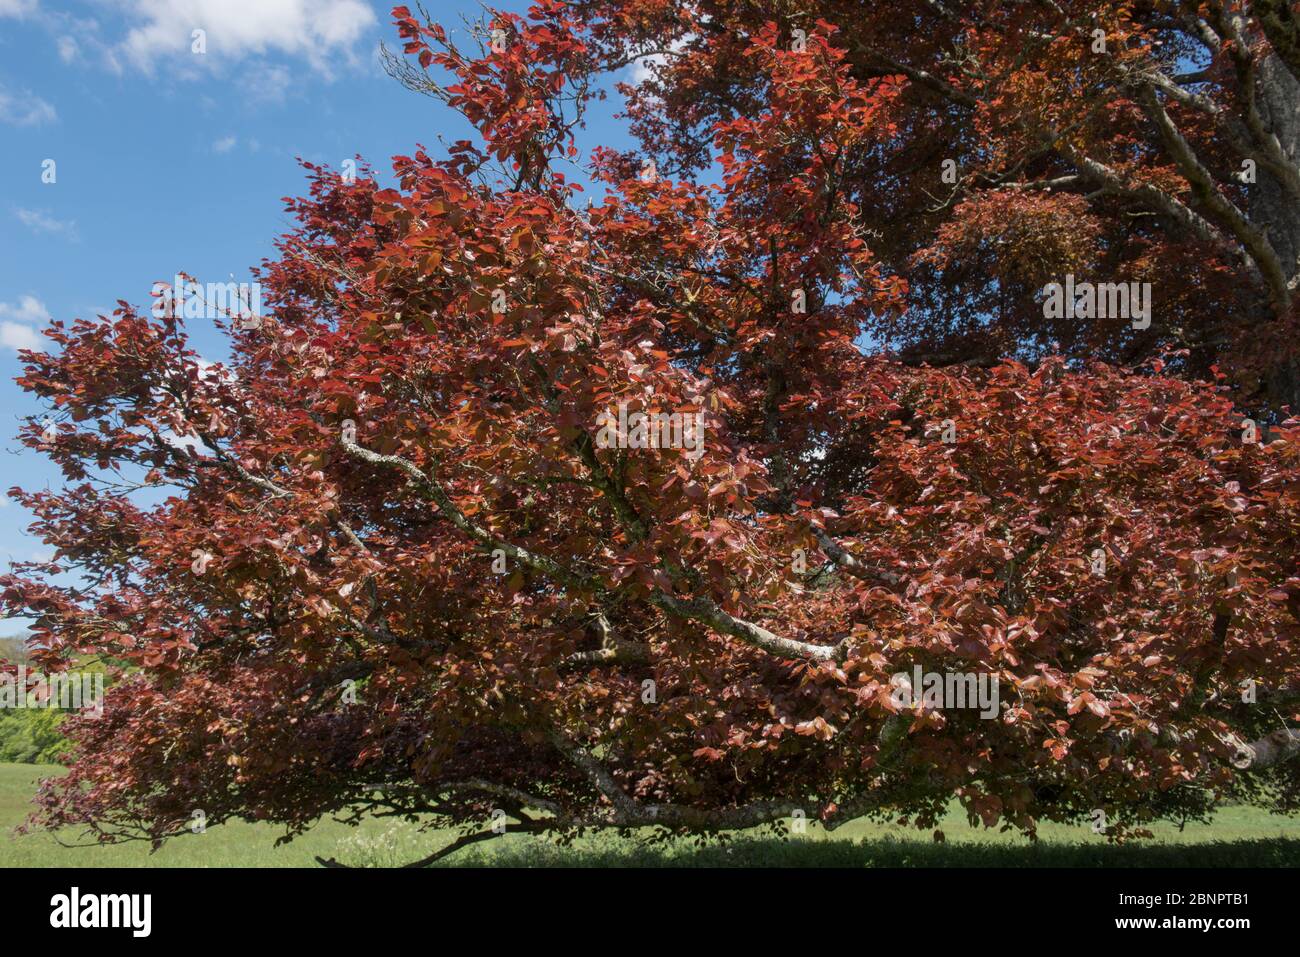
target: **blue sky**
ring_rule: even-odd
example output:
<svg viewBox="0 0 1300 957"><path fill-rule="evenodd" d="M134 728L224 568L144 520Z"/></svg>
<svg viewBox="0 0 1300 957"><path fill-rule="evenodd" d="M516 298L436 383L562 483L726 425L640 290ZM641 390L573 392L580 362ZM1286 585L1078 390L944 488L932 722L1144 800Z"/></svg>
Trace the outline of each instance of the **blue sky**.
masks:
<svg viewBox="0 0 1300 957"><path fill-rule="evenodd" d="M21 369L15 350L40 341L37 331L50 315L67 321L110 311L118 298L147 305L152 284L182 271L205 281L248 280L247 269L272 254L272 240L289 226L281 198L306 191L296 157L336 167L358 153L386 174L391 156L411 153L418 142L437 152L440 138L466 138L468 126L438 102L405 90L383 72L377 56L379 41L400 50L390 19L391 2L338 0L0 0L0 385L0 487L36 488L60 481L56 471L13 439L23 417L41 411L12 382ZM49 555L26 531L32 516L5 497L0 504L0 565ZM582 147L631 145L613 115L620 102L616 94L594 109ZM477 2L437 0L427 6L450 31L483 11ZM188 324L199 353L212 360L226 357L222 336L200 324ZM206 53L192 53L193 30L205 30ZM496 8L522 12L527 3L498 0ZM54 160L55 182L41 182L46 160ZM0 635L14 632L20 622L0 623Z"/></svg>

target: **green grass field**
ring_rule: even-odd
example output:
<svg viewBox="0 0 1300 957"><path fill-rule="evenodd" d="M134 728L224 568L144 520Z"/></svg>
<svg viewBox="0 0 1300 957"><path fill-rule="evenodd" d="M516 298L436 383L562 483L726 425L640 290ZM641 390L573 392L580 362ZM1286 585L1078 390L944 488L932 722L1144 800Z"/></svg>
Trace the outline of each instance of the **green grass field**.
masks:
<svg viewBox="0 0 1300 957"><path fill-rule="evenodd" d="M445 861L445 866L850 866L854 867L961 866L1181 867L1300 866L1300 819L1279 817L1245 807L1225 807L1210 825L1189 824L1183 832L1169 824L1156 824L1154 840L1115 848L1084 826L1043 825L1039 843L1032 845L1019 836L969 827L962 813L951 813L942 825L947 841L936 845L929 833L858 821L829 835L810 824L807 834L786 839L740 836L727 843L697 847L687 840L653 848L609 834L584 837L568 848L528 835L512 835L456 853ZM456 836L455 832L417 832L414 826L372 820L354 828L327 819L286 846L273 847L282 830L274 826L241 822L212 827L202 834L186 834L153 853L144 843L110 846L64 847L48 832L16 836L12 829L26 818L37 780L59 770L45 766L0 763L0 866L314 867L316 855L359 866L393 866L424 856ZM62 840L74 844L78 835L64 834Z"/></svg>

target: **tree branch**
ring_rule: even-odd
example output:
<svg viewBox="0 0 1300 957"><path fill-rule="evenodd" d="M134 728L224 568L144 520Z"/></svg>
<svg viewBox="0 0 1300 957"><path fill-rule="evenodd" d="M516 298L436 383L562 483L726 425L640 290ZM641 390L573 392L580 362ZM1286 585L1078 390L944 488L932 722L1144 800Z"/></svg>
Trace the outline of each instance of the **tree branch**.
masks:
<svg viewBox="0 0 1300 957"><path fill-rule="evenodd" d="M428 494L438 507L439 513L483 545L494 549L498 548L522 564L546 575L560 584L587 592L608 600L612 594L597 577L576 572L549 558L512 544L468 519L438 481L401 456L379 454L343 438L343 446L349 454L368 462L397 468ZM735 617L705 596L685 598L655 590L647 597L650 603L675 616L708 625L715 630L782 657L821 660L842 660L846 648L845 641L836 646L825 646L781 637L759 626Z"/></svg>
<svg viewBox="0 0 1300 957"><path fill-rule="evenodd" d="M1253 742L1236 741L1237 751L1232 761L1233 765L1240 770L1256 770L1269 767L1290 759L1300 753L1300 731L1289 728L1281 728Z"/></svg>

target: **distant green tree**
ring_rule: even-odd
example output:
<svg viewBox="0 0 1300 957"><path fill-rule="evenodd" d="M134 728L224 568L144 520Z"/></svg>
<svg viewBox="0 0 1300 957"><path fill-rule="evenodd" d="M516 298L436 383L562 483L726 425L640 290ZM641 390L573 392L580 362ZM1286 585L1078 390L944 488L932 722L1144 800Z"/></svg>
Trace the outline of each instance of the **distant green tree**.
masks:
<svg viewBox="0 0 1300 957"><path fill-rule="evenodd" d="M69 743L61 731L63 712L57 709L31 707L22 709L0 709L0 761L7 762L43 764L56 764L61 753L68 749ZM0 638L0 660L10 665L24 664L31 667L32 661L26 642L29 633L23 632L16 635ZM83 662L80 666L83 670L104 671L102 664Z"/></svg>
<svg viewBox="0 0 1300 957"><path fill-rule="evenodd" d="M58 763L58 755L67 749L68 743L59 730L63 714L56 709L33 708L28 709L0 711L0 761L7 762L42 764Z"/></svg>

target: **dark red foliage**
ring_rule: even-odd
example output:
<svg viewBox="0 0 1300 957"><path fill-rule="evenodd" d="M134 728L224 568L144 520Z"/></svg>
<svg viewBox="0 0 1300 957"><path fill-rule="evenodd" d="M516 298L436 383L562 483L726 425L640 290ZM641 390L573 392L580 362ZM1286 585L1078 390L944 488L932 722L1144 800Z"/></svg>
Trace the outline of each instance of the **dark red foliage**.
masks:
<svg viewBox="0 0 1300 957"><path fill-rule="evenodd" d="M56 568L30 568L0 580L6 612L37 616L38 656L51 669L88 654L119 663L103 718L68 720L77 749L71 773L42 790L42 822L160 838L187 828L191 812L279 821L296 830L339 808L412 810L472 822L501 807L523 828L651 824L701 831L781 820L797 809L833 824L860 814L904 814L927 828L953 794L984 824L1080 819L1100 807L1119 825L1203 809L1209 795L1238 790L1290 810L1300 797L1290 764L1238 774L1233 751L1294 717L1300 650L1300 430L1292 419L1252 436L1224 376L1190 382L1156 359L1131 370L1066 355L932 367L862 350L863 330L908 326L917 314L910 270L1038 285L1068 262L1226 266L1137 235L1117 254L1112 221L1080 196L983 189L927 219L916 182L896 194L898 233L871 233L886 183L869 170L980 130L1005 129L1006 98L981 104L971 127L924 113L915 77L862 70L853 41L900 5L831 4L799 52L770 18L737 28L758 4L540 3L529 19L502 19L509 42L471 57L401 7L394 15L413 62L452 74L440 92L478 126L482 142L395 160L398 189L308 166L310 195L289 205L298 223L261 274L268 314L260 329L232 328L233 362L202 368L180 322L121 305L110 319L52 324L50 353L27 353L23 387L49 404L58 434L48 443L34 420L22 440L63 467L67 489L11 493L34 512ZM600 153L595 170L607 193L587 212L551 163L571 148L573 106L625 42L660 31L669 6L699 10L683 55L664 69L658 113L642 93L633 113L648 143L666 151L652 176L637 157ZM998 714L897 706L889 680L913 667L998 677ZM597 418L618 407L703 414L704 448L600 448ZM1014 23L969 35L990 56L1009 56ZM930 329L964 285L937 285L921 317ZM1037 72L1004 94L1049 103ZM1036 332L1022 309L998 325L1012 339ZM907 42L935 57L950 38L932 30ZM1011 165L1028 143L999 143L993 161ZM684 174L714 156L721 180ZM56 569L83 571L78 589L54 583ZM1223 277L1215 303L1234 303L1236 280ZM683 131L718 120L693 148ZM1244 681L1258 684L1258 704L1242 702Z"/></svg>

